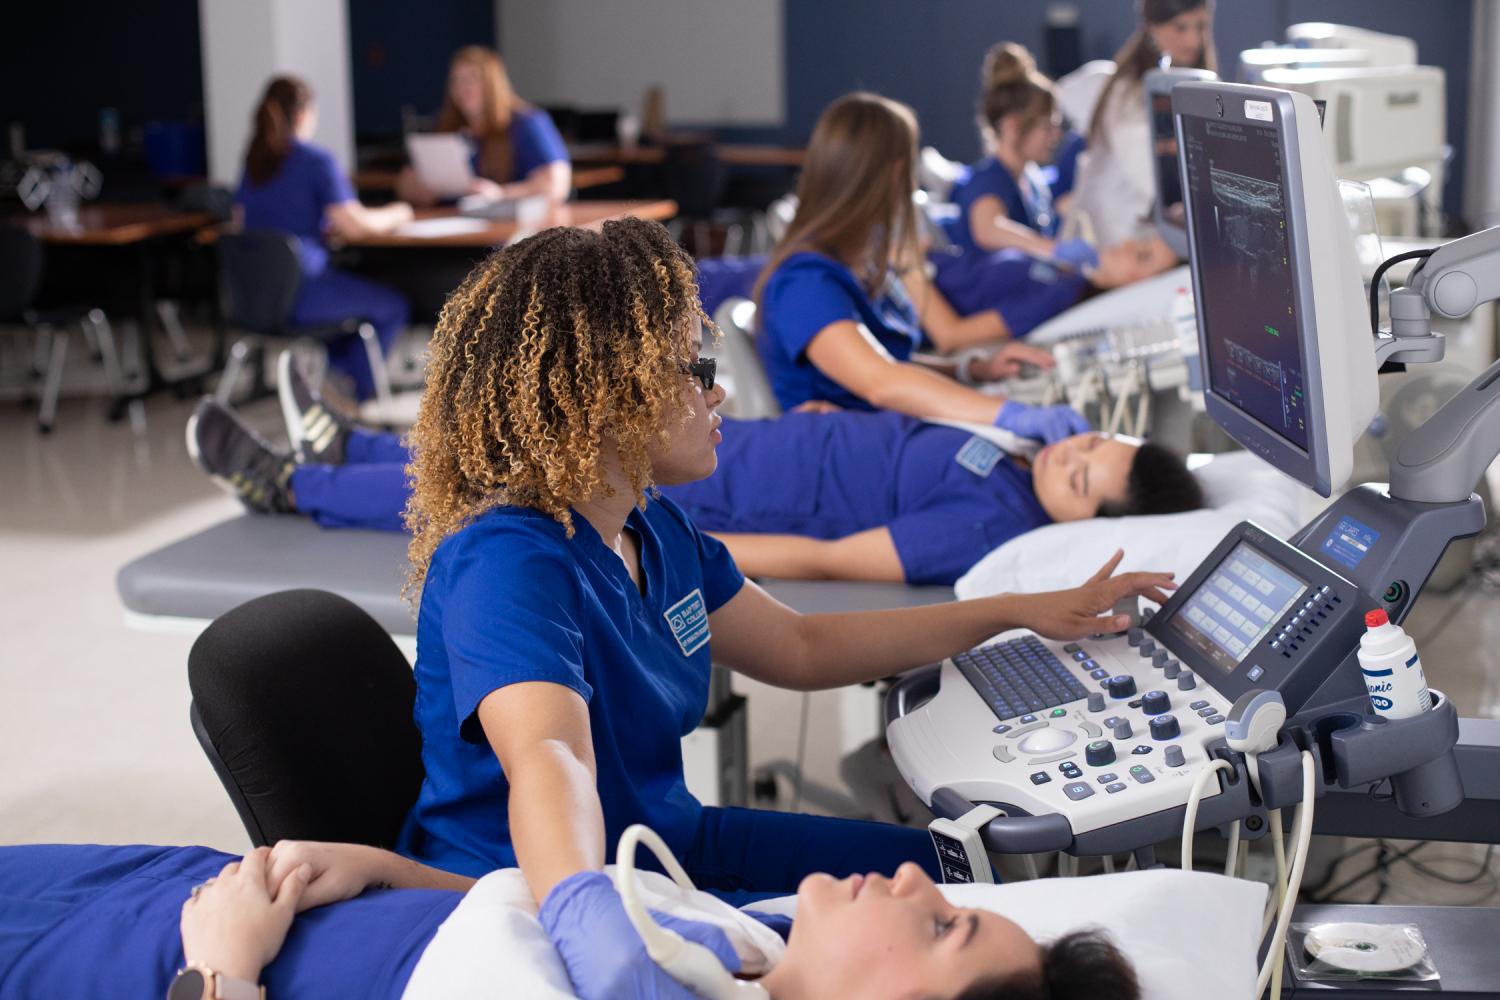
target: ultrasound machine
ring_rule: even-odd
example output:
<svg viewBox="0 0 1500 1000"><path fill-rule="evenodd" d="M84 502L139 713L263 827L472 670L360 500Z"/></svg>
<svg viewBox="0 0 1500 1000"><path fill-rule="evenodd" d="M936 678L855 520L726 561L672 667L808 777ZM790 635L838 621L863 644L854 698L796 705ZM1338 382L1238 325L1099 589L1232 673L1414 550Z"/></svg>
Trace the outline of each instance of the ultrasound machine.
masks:
<svg viewBox="0 0 1500 1000"><path fill-rule="evenodd" d="M1474 488L1500 449L1500 363L1466 387L1409 437L1390 466L1390 483L1357 485L1285 542L1247 522L1235 527L1161 608L1123 633L1062 644L1019 630L899 680L886 702L887 736L894 760L910 787L942 819L968 822L988 853L1132 854L1142 867L1155 864L1154 845L1183 834L1193 783L1210 768L1186 832L1213 828L1252 840L1281 832L1281 809L1307 802L1309 833L1490 843L1500 840L1500 722L1459 718L1457 706L1435 689L1430 711L1395 722L1373 714L1356 655L1365 612L1379 608L1401 622L1450 541L1479 533L1486 519ZM1458 318L1500 295L1500 228L1430 250L1404 288L1391 294L1390 331L1381 331L1365 293L1315 105L1300 92L1203 80L1177 83L1170 93L1207 414L1246 449L1326 498L1351 476L1353 446L1377 412L1377 372L1442 358L1443 338L1431 332L1432 316ZM1262 746L1247 737L1267 704L1281 706ZM1494 949L1478 949L1470 962L1491 964L1470 978L1500 982ZM1469 996L1496 994L1464 991L1464 969L1444 973L1444 991ZM950 839L952 881L967 879L959 839ZM1488 919L1500 935L1500 911L1465 911L1462 920Z"/></svg>

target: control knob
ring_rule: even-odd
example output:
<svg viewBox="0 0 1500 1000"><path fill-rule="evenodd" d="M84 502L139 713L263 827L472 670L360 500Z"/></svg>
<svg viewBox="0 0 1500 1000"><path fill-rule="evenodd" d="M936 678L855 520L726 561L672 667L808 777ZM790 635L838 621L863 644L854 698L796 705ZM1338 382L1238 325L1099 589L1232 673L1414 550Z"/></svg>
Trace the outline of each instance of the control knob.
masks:
<svg viewBox="0 0 1500 1000"><path fill-rule="evenodd" d="M1143 640L1144 636L1143 629L1138 626L1131 626L1127 632L1127 642L1129 646L1134 647L1139 646Z"/></svg>
<svg viewBox="0 0 1500 1000"><path fill-rule="evenodd" d="M1153 655L1157 648L1154 640L1147 638L1140 643L1139 652L1142 657L1149 657Z"/></svg>
<svg viewBox="0 0 1500 1000"><path fill-rule="evenodd" d="M1143 695L1141 710L1147 715L1156 716L1170 711L1170 700L1167 692L1160 690L1150 690Z"/></svg>
<svg viewBox="0 0 1500 1000"><path fill-rule="evenodd" d="M1181 733L1180 725L1177 719L1171 714L1155 715L1151 720L1150 725L1151 736L1154 740L1161 741L1177 738Z"/></svg>
<svg viewBox="0 0 1500 1000"><path fill-rule="evenodd" d="M1098 740L1088 744L1085 750L1086 762L1092 766L1104 766L1114 762L1116 758L1114 744L1107 740Z"/></svg>
<svg viewBox="0 0 1500 1000"><path fill-rule="evenodd" d="M1163 674L1166 679L1175 679L1181 672L1181 663L1175 659L1168 662L1163 669Z"/></svg>
<svg viewBox="0 0 1500 1000"><path fill-rule="evenodd" d="M1113 733L1113 738L1117 740L1128 740L1134 737L1132 723L1127 719L1122 719L1114 726Z"/></svg>
<svg viewBox="0 0 1500 1000"><path fill-rule="evenodd" d="M1087 697L1087 710L1091 712L1096 712L1103 711L1106 706L1105 698L1102 692L1098 691L1090 691Z"/></svg>
<svg viewBox="0 0 1500 1000"><path fill-rule="evenodd" d="M1165 667L1172 658L1170 653L1164 649L1160 649L1152 656L1152 665L1157 668Z"/></svg>
<svg viewBox="0 0 1500 1000"><path fill-rule="evenodd" d="M1137 690L1135 679L1129 675L1116 675L1108 679L1106 683L1106 689L1111 697L1117 699L1124 699L1133 696Z"/></svg>
<svg viewBox="0 0 1500 1000"><path fill-rule="evenodd" d="M1183 672L1178 678L1178 686L1179 690L1191 690L1196 688L1196 680L1193 672Z"/></svg>

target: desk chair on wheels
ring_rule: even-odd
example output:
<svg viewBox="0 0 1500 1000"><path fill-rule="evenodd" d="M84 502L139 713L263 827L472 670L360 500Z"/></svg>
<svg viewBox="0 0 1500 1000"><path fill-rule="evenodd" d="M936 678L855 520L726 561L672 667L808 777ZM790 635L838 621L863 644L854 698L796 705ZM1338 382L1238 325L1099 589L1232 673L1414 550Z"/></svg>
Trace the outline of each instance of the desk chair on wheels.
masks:
<svg viewBox="0 0 1500 1000"><path fill-rule="evenodd" d="M262 360L266 340L287 339L325 343L343 335L358 334L366 351L381 413L391 411L392 392L387 364L373 323L354 315L335 325L297 325L291 320L303 278L295 239L286 233L264 230L222 235L218 243L221 314L229 327L244 334L232 346L215 395L219 402L229 406L240 372L251 359ZM256 363L251 399L266 394L263 363Z"/></svg>
<svg viewBox="0 0 1500 1000"><path fill-rule="evenodd" d="M678 205L678 215L669 226L680 240L683 229L691 232L691 252L698 257L712 256L712 228L718 224L725 227L724 256L739 256L744 251L746 226L754 223L745 212L723 207L729 179L727 164L721 159L714 144L706 141L671 142L665 146L660 176L663 189Z"/></svg>
<svg viewBox="0 0 1500 1000"><path fill-rule="evenodd" d="M17 322L35 332L33 372L42 379L38 418L39 431L46 434L53 429L67 354L69 327L80 327L104 370L107 390L117 396L124 395L125 385L113 331L103 311L85 306L68 306L45 309L33 308L42 283L45 263L45 251L39 240L24 228L0 224L0 322Z"/></svg>
<svg viewBox="0 0 1500 1000"><path fill-rule="evenodd" d="M230 797L254 846L271 845L282 839L310 839L394 848L405 818L422 785L421 738L413 718L416 689L410 666L383 627L352 602L329 592L303 589L278 592L249 601L217 618L196 640L188 658L192 729Z"/></svg>

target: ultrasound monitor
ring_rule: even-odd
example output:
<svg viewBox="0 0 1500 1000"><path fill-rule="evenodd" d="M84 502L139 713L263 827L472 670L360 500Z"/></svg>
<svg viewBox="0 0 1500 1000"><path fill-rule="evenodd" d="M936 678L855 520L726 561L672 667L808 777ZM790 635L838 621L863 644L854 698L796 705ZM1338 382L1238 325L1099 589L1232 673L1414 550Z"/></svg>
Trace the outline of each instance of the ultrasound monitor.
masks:
<svg viewBox="0 0 1500 1000"><path fill-rule="evenodd" d="M1162 240L1183 260L1189 255L1182 197L1182 190L1177 141L1171 99L1171 89L1184 81L1216 81L1217 75L1211 71L1191 68L1167 68L1149 71L1144 78L1156 194L1153 206L1153 221Z"/></svg>
<svg viewBox="0 0 1500 1000"><path fill-rule="evenodd" d="M1237 442L1292 478L1326 497L1345 483L1352 471L1354 443L1375 416L1378 400L1374 346L1353 242L1319 127L1318 112L1307 96L1270 88L1210 82L1186 82L1172 90L1207 412Z"/></svg>

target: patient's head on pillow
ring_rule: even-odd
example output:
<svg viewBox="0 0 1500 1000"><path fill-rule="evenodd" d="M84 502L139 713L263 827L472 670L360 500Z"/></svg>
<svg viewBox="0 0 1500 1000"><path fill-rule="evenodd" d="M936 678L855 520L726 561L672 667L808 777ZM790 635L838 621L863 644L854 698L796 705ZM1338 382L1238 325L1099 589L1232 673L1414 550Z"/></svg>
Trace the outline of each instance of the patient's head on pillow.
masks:
<svg viewBox="0 0 1500 1000"><path fill-rule="evenodd" d="M1097 517L1176 513L1196 509L1204 505L1201 488L1181 457L1160 445L1127 437L1092 432L1066 438L1042 449L1032 461L1033 485L1038 501L1054 522L1074 521Z"/></svg>
<svg viewBox="0 0 1500 1000"><path fill-rule="evenodd" d="M810 875L799 887L797 913L784 960L761 982L777 1000L800 1000L804 997L855 997L873 1000L919 1000L957 998L1093 997L1097 1000L1134 1000L1138 997L1132 968L1105 940L1087 935L1071 935L1047 947L1038 945L1019 925L991 911L958 907L948 902L920 866L907 862L890 879L876 874L838 879L825 875ZM1108 952L1115 957L1105 981L1101 962ZM1108 985L1093 994L1076 992L1101 981Z"/></svg>

